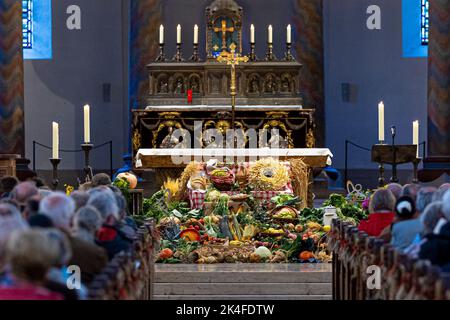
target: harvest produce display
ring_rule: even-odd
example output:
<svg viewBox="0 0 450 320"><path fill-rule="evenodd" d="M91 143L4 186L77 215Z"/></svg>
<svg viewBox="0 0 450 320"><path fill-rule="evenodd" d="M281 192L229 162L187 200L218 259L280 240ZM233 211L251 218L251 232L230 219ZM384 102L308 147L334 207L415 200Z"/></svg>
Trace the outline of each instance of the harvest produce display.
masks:
<svg viewBox="0 0 450 320"><path fill-rule="evenodd" d="M152 218L156 220L161 237L161 241L158 262L165 263L198 263L203 264L244 262L242 263L331 262L331 257L326 245L326 240L330 227L323 224L324 208L306 208L304 200L293 191L303 183L298 181L298 168L303 166L298 163L282 162L272 159L265 159L254 162L239 164L228 164L211 161L207 163L192 162L186 168L178 180L168 179L160 190L150 198L144 200L142 219ZM337 216L356 222L364 217L365 211L359 201L336 194L330 196L323 206L334 206ZM292 165L297 168L294 176Z"/></svg>

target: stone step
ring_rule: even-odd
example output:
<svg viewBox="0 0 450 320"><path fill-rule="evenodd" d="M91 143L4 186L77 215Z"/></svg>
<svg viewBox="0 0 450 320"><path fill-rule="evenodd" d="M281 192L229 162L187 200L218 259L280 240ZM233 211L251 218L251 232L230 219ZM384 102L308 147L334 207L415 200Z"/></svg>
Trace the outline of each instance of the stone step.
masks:
<svg viewBox="0 0 450 320"><path fill-rule="evenodd" d="M331 300L333 295L155 295L154 298L156 300Z"/></svg>
<svg viewBox="0 0 450 320"><path fill-rule="evenodd" d="M261 283L219 283L215 282L213 283L155 283L154 288L154 294L157 295L243 295L241 294L250 295L331 295L331 285L328 283L273 283L269 282Z"/></svg>

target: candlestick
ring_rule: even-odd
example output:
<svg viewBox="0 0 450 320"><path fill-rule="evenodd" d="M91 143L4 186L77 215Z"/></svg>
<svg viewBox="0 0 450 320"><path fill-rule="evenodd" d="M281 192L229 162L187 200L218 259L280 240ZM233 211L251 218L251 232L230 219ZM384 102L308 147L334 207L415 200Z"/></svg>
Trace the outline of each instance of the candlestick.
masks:
<svg viewBox="0 0 450 320"><path fill-rule="evenodd" d="M273 30L272 25L269 25L268 30L268 43L272 44L273 40Z"/></svg>
<svg viewBox="0 0 450 320"><path fill-rule="evenodd" d="M161 23L159 31L159 42L160 46L162 44L164 44L164 27Z"/></svg>
<svg viewBox="0 0 450 320"><path fill-rule="evenodd" d="M287 27L287 41L285 41L289 44L291 44L291 26L290 23Z"/></svg>
<svg viewBox="0 0 450 320"><path fill-rule="evenodd" d="M59 158L59 124L55 122L52 122L52 158Z"/></svg>
<svg viewBox="0 0 450 320"><path fill-rule="evenodd" d="M417 120L413 122L413 145L416 145L417 147L417 152L416 157L419 158L419 121Z"/></svg>
<svg viewBox="0 0 450 320"><path fill-rule="evenodd" d="M274 54L273 51L273 44L270 42L269 42L267 47L266 60L267 61L273 61L277 59Z"/></svg>
<svg viewBox="0 0 450 320"><path fill-rule="evenodd" d="M52 165L52 184L53 190L56 190L58 186L59 182L58 175L58 166L61 160L62 159L56 158L51 158L49 159Z"/></svg>
<svg viewBox="0 0 450 320"><path fill-rule="evenodd" d="M177 44L181 44L182 40L181 42L181 26L179 23L177 26Z"/></svg>
<svg viewBox="0 0 450 320"><path fill-rule="evenodd" d="M287 61L293 61L295 60L291 52L291 50L292 44L288 42L286 44L286 50L284 60Z"/></svg>
<svg viewBox="0 0 450 320"><path fill-rule="evenodd" d="M181 62L185 60L183 58L182 55L182 43L177 43L177 46L176 53L173 58L173 61L177 62Z"/></svg>
<svg viewBox="0 0 450 320"><path fill-rule="evenodd" d="M255 43L250 43L250 49L249 60L252 61L257 61L257 58L255 50Z"/></svg>
<svg viewBox="0 0 450 320"><path fill-rule="evenodd" d="M381 101L378 106L378 139L381 145L383 143L385 139L384 130L384 103Z"/></svg>
<svg viewBox="0 0 450 320"><path fill-rule="evenodd" d="M89 143L83 143L85 144L81 144L81 147L84 152L85 165L84 169L85 175L85 180L87 181L91 181L93 176L92 169L92 168L90 165L90 157L89 157L91 149L93 148L93 144Z"/></svg>
<svg viewBox="0 0 450 320"><path fill-rule="evenodd" d="M199 58L198 43L194 43L193 46L193 53L189 60L194 62L198 62L202 60Z"/></svg>
<svg viewBox="0 0 450 320"><path fill-rule="evenodd" d="M84 139L85 143L90 143L90 107L89 105L85 105L84 108Z"/></svg>
<svg viewBox="0 0 450 320"><path fill-rule="evenodd" d="M250 31L250 43L253 44L255 43L255 28L253 24L251 24Z"/></svg>
<svg viewBox="0 0 450 320"><path fill-rule="evenodd" d="M194 29L194 39L193 43L196 44L198 44L198 31L199 29L197 24L195 24Z"/></svg>
<svg viewBox="0 0 450 320"><path fill-rule="evenodd" d="M159 54L155 61L158 62L163 62L167 59L165 59L164 48L164 43L160 43L159 46Z"/></svg>

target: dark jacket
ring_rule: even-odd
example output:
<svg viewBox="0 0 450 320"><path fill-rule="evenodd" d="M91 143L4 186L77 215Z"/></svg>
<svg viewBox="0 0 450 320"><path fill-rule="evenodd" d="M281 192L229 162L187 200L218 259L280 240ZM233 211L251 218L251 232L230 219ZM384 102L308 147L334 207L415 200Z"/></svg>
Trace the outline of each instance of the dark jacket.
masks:
<svg viewBox="0 0 450 320"><path fill-rule="evenodd" d="M420 247L419 258L422 259L429 260L433 264L441 266L444 266L450 263L450 222L443 225L439 233L440 234L429 234L424 237L428 240Z"/></svg>
<svg viewBox="0 0 450 320"><path fill-rule="evenodd" d="M105 225L97 232L97 238L96 242L99 246L103 247L106 251L110 260L118 253L125 250L129 249L132 243L132 239L129 238L129 237L115 226Z"/></svg>

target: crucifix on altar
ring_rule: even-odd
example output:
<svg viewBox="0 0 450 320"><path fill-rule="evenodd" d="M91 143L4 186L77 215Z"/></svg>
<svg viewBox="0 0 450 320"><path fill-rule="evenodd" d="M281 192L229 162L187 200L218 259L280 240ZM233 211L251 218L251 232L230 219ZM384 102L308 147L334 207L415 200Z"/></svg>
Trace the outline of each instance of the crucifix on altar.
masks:
<svg viewBox="0 0 450 320"><path fill-rule="evenodd" d="M227 49L227 34L229 33L233 33L235 30L233 26L229 27L227 27L227 21L223 19L222 21L221 19L221 27L215 27L214 30L217 33L221 33L221 47L222 51L226 51Z"/></svg>

